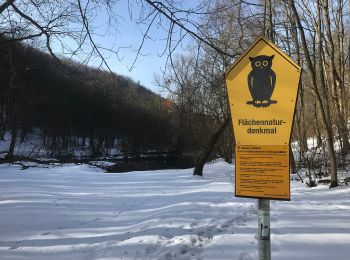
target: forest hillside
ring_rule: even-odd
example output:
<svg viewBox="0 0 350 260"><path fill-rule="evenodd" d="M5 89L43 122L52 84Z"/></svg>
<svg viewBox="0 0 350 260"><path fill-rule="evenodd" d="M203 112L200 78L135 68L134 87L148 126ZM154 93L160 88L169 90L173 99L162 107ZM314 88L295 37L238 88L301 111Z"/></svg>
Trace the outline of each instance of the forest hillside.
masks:
<svg viewBox="0 0 350 260"><path fill-rule="evenodd" d="M44 148L52 156L70 156L75 149L86 150L90 156L103 155L107 149L116 148L125 152L131 151L138 152L151 150L168 151L172 149L174 134L173 122L169 120L171 113L171 102L152 92L129 78L63 59L59 65L51 56L31 47L18 44L7 44L7 48L0 48L0 140L12 138L10 147L3 147L9 150L9 156L13 156L13 149L26 139L36 137L37 141L37 148ZM30 155L34 156L38 149L34 149Z"/></svg>

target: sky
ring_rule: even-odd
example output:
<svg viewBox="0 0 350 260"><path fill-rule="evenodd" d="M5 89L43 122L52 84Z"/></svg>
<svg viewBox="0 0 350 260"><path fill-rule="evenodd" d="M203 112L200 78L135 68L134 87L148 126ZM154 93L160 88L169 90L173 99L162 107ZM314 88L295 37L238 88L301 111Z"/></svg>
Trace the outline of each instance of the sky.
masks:
<svg viewBox="0 0 350 260"><path fill-rule="evenodd" d="M161 78L165 69L168 54L167 49L168 45L168 33L170 22L164 15L156 12L152 13L144 23L140 23L140 17L144 17L148 15L150 10L154 10L145 0L117 0L112 4L113 12L117 15L116 20L111 23L114 26L108 26L109 16L104 4L99 6L99 2L95 2L82 0L82 10L89 10L85 13L88 18L89 32L93 39L93 42L99 47L99 51L109 66L103 65L104 69L113 71L114 73L128 77L156 93L167 96L167 92L156 84L156 78ZM95 57L91 58L92 44L88 37L84 37L85 30L82 21L73 21L70 29L69 25L67 30L72 30L74 36L68 36L58 37L52 40L52 45L55 53L59 56L66 56L75 60L91 66L100 68L101 64L101 58L95 53ZM185 35L183 30L174 25L172 36L172 46L177 45L176 49L172 53L172 57L176 57L180 54L186 54L191 46L194 42L192 38L189 34ZM183 18L182 22L186 27L195 32L196 28L190 23L198 20L201 14L189 14L181 11L176 13L176 18L179 19ZM197 6L201 3L200 0L182 1L175 1L177 7L183 10L188 10ZM156 13L156 18L150 28L148 28L151 20ZM145 40L144 37L146 30L148 36ZM191 22L185 24L187 17ZM80 49L78 54L75 49ZM177 41L181 38L181 44ZM143 47L138 51L141 45ZM109 51L111 48L114 52Z"/></svg>
<svg viewBox="0 0 350 260"><path fill-rule="evenodd" d="M128 11L128 1L119 1L117 3L118 13L124 14L118 19L117 33L113 35L99 39L104 46L110 46L115 45L120 47L118 55L120 57L113 56L108 59L108 63L112 70L118 74L128 76L137 82L138 81L146 87L157 93L160 91L154 83L154 74L158 73L159 75L162 67L164 67L166 56L161 57L159 51L163 47L164 43L158 40L154 41L149 40L145 42L142 52L143 55L138 57L133 67L133 64L137 55L137 50L142 41L143 32L141 28L131 21ZM162 32L159 30L152 33L159 38L162 37ZM139 11L136 7L133 11L137 12Z"/></svg>
<svg viewBox="0 0 350 260"><path fill-rule="evenodd" d="M144 33L147 28L145 25L137 25L135 21L140 13L140 5L135 2L131 8L134 22L129 15L128 3L129 1L122 0L117 2L115 7L120 17L118 17L117 31L111 35L107 35L95 38L95 39L101 46L119 48L118 57L115 55L108 55L110 56L107 60L108 64L112 70L118 74L127 76L146 87L157 93L163 94L164 90L163 90L155 84L155 75L161 75L163 70L164 70L167 56L163 53L166 46L166 40L167 34L164 29L154 24L149 32L152 39L148 39L145 41L140 54L136 59L137 54L137 50L142 42L142 40ZM104 14L101 14L101 16L96 18L101 21L105 20ZM176 52L182 52L181 46ZM184 41L189 43L189 38ZM133 64L136 58L134 66Z"/></svg>
<svg viewBox="0 0 350 260"><path fill-rule="evenodd" d="M87 6L89 6L87 15L91 35L94 43L98 46L110 69L117 74L128 77L149 89L163 96L167 96L166 91L156 84L155 78L161 78L164 71L168 56L167 47L168 40L169 20L159 13L155 12L150 16L158 14L151 27L149 29L150 19L146 20L143 24L139 22L141 17L146 17L150 10L154 10L146 1L140 0L117 0L112 4L113 12L117 14L116 21L111 22L112 27L108 26L109 15L104 5L98 6L98 2L85 1L81 1L83 10ZM71 51L81 46L81 40L86 38L78 36L78 40L68 37L62 38L56 38L59 40L53 43L55 52L59 55L68 55L68 57L84 63L89 60L88 65L95 67L100 67L101 63L101 59L97 57L90 59L90 55L92 43L88 40L84 41L85 46L81 48L80 53L72 55ZM172 54L173 57L186 52L194 42L188 34L185 37L178 27L174 26L172 37L173 46L177 44L181 37L181 44L177 45L176 49ZM186 10L199 4L200 0L194 0L188 1L184 0L176 2L177 7ZM187 12L176 12L176 18L185 18L182 22L182 24L187 17L192 21L197 21L201 14L187 16ZM73 25L72 30L79 33L83 26L83 22L79 21ZM184 25L193 31L197 30L190 22ZM146 30L149 37L143 40ZM109 50L117 51L117 55ZM138 51L141 45L142 43L142 49ZM91 46L86 46L89 42ZM103 67L108 70L107 66Z"/></svg>

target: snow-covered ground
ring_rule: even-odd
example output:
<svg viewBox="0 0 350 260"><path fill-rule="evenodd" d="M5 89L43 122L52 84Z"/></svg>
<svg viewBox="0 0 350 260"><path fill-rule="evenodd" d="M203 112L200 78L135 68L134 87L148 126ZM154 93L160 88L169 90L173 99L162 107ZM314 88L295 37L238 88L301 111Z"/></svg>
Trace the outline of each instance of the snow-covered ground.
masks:
<svg viewBox="0 0 350 260"><path fill-rule="evenodd" d="M107 174L96 168L90 168L85 165L69 165L47 169L43 168L30 168L22 171L19 166L0 165L0 260L47 259L105 259L232 259L236 260L257 259L257 245L256 234L257 220L256 200L250 199L234 198L233 175L234 167L221 161L206 165L203 178L192 176L192 170L172 170ZM291 181L292 202L273 201L271 205L272 245L272 259L277 260L297 259L310 260L350 260L350 187L344 186L329 190L327 186L320 186L310 189L299 182Z"/></svg>

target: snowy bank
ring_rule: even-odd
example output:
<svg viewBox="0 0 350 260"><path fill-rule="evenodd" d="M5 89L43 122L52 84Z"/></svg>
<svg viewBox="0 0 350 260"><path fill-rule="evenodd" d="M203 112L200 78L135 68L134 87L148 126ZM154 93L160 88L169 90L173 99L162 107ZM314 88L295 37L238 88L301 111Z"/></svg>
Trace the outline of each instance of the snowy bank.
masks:
<svg viewBox="0 0 350 260"><path fill-rule="evenodd" d="M203 178L192 176L192 170L168 170L107 174L96 168L92 168L85 165L69 165L51 168L30 168L22 171L19 166L0 165L0 259L34 259L38 260L55 259L183 259L257 259L256 223L256 199L234 198L233 175L234 167L220 161L213 164L206 165ZM298 182L292 181L292 202L271 201L272 251L273 259L282 260L303 259L312 260L350 260L350 187L344 186L329 190L326 185L311 189Z"/></svg>

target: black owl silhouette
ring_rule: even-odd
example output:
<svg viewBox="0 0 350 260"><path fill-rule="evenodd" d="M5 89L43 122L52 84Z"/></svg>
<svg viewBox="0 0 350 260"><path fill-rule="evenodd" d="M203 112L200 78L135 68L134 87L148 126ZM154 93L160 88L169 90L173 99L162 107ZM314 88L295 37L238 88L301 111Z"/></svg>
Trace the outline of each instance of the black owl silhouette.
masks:
<svg viewBox="0 0 350 260"><path fill-rule="evenodd" d="M252 105L255 107L267 107L271 104L275 104L278 102L275 100L271 100L271 97L275 88L276 76L275 72L271 69L272 65L272 61L274 57L274 55L271 56L261 55L254 57L249 57L251 62L252 70L248 75L248 84L251 96L253 100L251 101L247 101L247 104Z"/></svg>

